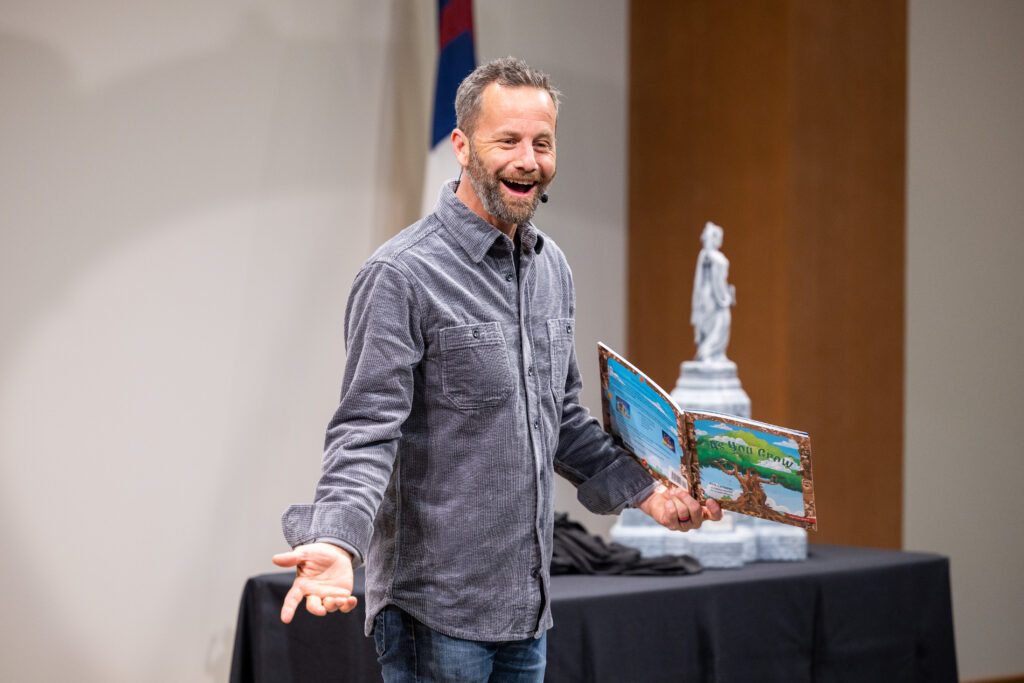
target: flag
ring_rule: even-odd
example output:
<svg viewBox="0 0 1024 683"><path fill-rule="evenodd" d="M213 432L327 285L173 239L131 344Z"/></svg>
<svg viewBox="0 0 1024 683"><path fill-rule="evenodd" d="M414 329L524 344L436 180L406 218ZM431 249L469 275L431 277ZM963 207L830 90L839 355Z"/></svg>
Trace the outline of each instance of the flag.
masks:
<svg viewBox="0 0 1024 683"><path fill-rule="evenodd" d="M438 0L438 55L430 143L426 164L422 197L423 215L433 210L443 181L458 177L460 168L451 150L450 133L456 126L454 102L457 89L460 83L476 67L472 9L472 0Z"/></svg>

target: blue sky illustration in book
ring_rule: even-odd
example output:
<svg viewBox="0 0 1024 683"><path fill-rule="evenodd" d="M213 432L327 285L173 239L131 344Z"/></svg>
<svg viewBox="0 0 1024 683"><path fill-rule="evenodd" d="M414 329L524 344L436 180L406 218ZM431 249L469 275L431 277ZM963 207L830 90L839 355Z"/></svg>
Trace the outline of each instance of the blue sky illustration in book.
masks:
<svg viewBox="0 0 1024 683"><path fill-rule="evenodd" d="M685 487L685 482L680 474L681 452L678 443L676 418L672 407L662 395L613 358L608 358L608 392L612 429L646 465L671 481Z"/></svg>
<svg viewBox="0 0 1024 683"><path fill-rule="evenodd" d="M767 496L767 504L776 511L800 516L804 514L804 499L801 484L798 445L793 439L745 427L724 424L718 421L701 419L694 422L701 486L706 496L720 500L736 500L743 494L743 487L737 475L742 474L747 477L755 477Z"/></svg>

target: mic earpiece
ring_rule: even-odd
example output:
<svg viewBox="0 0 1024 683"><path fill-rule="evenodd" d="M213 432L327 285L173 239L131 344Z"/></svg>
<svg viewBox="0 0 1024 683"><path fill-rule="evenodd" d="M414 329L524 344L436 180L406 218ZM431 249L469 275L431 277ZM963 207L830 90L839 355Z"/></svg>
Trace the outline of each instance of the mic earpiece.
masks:
<svg viewBox="0 0 1024 683"><path fill-rule="evenodd" d="M542 193L540 197L540 201L543 203L547 203L549 199L549 195L545 192L543 193Z"/></svg>

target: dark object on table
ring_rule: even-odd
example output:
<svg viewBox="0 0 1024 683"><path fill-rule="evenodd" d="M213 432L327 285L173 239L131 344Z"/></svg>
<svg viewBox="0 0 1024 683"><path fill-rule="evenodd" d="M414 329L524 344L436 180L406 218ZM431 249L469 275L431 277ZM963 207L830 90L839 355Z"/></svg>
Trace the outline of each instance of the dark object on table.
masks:
<svg viewBox="0 0 1024 683"><path fill-rule="evenodd" d="M580 523L570 520L567 514L560 513L555 516L554 529L553 552L551 564L551 574L633 575L638 576L693 574L703 570L698 560L688 555L676 556L642 557L639 550L616 543L607 543L599 537L588 533Z"/></svg>

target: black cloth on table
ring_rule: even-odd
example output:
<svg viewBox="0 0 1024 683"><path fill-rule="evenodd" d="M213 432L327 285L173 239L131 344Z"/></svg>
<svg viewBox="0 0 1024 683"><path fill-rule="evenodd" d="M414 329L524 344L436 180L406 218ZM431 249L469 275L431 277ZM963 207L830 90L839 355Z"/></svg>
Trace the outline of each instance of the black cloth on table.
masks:
<svg viewBox="0 0 1024 683"><path fill-rule="evenodd" d="M861 681L956 683L957 673L948 559L931 554L811 544L807 562L757 563L733 570L707 570L695 575L653 576L564 575L551 578L552 604L555 624L548 637L548 664L545 680L551 683L614 683L676 681L786 683ZM231 675L232 683L308 683L380 681L373 640L363 637L363 571L356 572L354 593L361 599L354 613L313 617L300 607L292 624L282 624L278 615L295 573L281 572L253 577L246 583L240 607Z"/></svg>
<svg viewBox="0 0 1024 683"><path fill-rule="evenodd" d="M639 550L616 543L607 543L599 537L591 534L579 523L569 519L567 514L560 513L555 516L551 575L574 574L649 576L699 573L703 568L697 559L687 555L675 556L642 557Z"/></svg>

